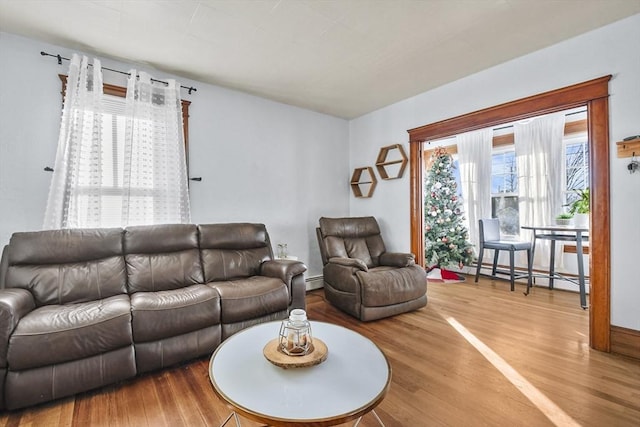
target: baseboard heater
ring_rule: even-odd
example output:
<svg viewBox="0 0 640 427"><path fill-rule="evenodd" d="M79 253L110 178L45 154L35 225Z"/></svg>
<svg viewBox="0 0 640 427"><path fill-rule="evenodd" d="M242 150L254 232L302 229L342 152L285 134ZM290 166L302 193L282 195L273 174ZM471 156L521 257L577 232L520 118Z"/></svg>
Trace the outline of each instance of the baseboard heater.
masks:
<svg viewBox="0 0 640 427"><path fill-rule="evenodd" d="M318 275L320 276L315 276L306 278L305 283L306 281L306 290L308 291L321 288L324 286L323 277L322 275Z"/></svg>

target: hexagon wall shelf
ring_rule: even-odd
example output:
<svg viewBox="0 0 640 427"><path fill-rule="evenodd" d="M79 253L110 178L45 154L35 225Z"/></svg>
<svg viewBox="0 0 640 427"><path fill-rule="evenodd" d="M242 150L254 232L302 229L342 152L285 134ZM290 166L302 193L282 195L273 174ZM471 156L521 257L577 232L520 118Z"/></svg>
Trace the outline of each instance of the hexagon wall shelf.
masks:
<svg viewBox="0 0 640 427"><path fill-rule="evenodd" d="M377 180L372 167L362 167L354 169L350 183L353 194L357 198L367 198L371 197L377 184ZM368 187L368 190L362 191Z"/></svg>
<svg viewBox="0 0 640 427"><path fill-rule="evenodd" d="M408 159L401 144L395 144L387 146L381 148L376 161L376 167L379 174L383 180L387 180L401 178L403 175L407 165ZM400 165L392 168L389 168L394 165ZM397 150L397 154L393 152ZM391 173L392 169L395 173Z"/></svg>

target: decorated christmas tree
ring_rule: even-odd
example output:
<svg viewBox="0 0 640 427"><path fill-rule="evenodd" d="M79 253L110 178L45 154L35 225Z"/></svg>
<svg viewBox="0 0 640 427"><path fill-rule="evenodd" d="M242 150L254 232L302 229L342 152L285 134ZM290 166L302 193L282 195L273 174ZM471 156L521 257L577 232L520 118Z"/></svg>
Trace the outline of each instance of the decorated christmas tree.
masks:
<svg viewBox="0 0 640 427"><path fill-rule="evenodd" d="M452 157L442 148L437 148L431 156L432 165L426 176L424 189L425 193L424 203L425 215L425 253L426 265L431 268L438 267L442 269L447 266L456 265L460 267L472 263L473 253L472 245L469 241L468 231L463 222L464 218L461 202L457 194L457 185L453 173L454 167Z"/></svg>

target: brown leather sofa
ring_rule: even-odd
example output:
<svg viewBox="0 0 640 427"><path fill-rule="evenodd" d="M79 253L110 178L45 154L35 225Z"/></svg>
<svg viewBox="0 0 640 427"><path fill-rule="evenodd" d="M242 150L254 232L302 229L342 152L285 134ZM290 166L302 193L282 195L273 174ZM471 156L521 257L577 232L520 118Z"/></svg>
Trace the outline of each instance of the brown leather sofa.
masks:
<svg viewBox="0 0 640 427"><path fill-rule="evenodd" d="M133 377L139 374L212 353L220 342L241 329L262 322L285 318L291 308L305 308L304 264L297 261L274 259L268 234L263 224L236 223L201 225L186 224L130 227L123 229L78 229L15 233L3 252L0 272L0 410L19 408L71 395Z"/></svg>
<svg viewBox="0 0 640 427"><path fill-rule="evenodd" d="M318 221L320 226L316 229L323 265L324 290L326 299L338 308L363 321L369 321L391 316L420 308L427 304L427 282L425 269L415 264L414 254L387 252L375 217L331 218L323 218Z"/></svg>

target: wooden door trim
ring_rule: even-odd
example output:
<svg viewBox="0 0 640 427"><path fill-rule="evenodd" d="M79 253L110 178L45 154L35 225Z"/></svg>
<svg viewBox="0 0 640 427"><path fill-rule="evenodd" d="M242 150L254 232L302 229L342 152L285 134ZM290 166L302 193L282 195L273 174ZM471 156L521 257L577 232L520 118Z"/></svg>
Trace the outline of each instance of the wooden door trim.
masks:
<svg viewBox="0 0 640 427"><path fill-rule="evenodd" d="M610 297L611 275L610 250L610 209L609 142L608 83L612 76L608 75L599 78L506 103L409 130L410 148L410 203L411 249L419 263L424 266L423 196L422 192L423 164L422 152L426 141L452 136L461 133L493 126L581 106L587 106L587 116L589 131L589 140L591 207L590 223L591 230L598 231L591 234L590 250L592 259L598 259L597 263L590 263L591 290L590 295L590 346L595 349L610 352Z"/></svg>

